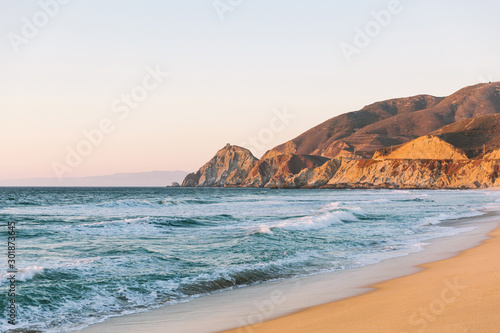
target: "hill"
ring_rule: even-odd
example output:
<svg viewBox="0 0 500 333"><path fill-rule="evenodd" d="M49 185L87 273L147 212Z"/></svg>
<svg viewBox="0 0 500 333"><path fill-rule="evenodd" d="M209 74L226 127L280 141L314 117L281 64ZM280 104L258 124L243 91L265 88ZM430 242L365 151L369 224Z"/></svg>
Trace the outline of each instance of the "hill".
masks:
<svg viewBox="0 0 500 333"><path fill-rule="evenodd" d="M371 158L378 149L385 147L399 145L430 133L455 122L480 116L500 113L500 82L481 84L464 88L446 98L425 95L396 99L375 103L365 107L361 111L351 112L332 118L291 140L268 151L263 158L273 157L284 153L318 155L331 158L338 157Z"/></svg>
<svg viewBox="0 0 500 333"><path fill-rule="evenodd" d="M469 158L481 158L485 155L494 151L500 149L500 114L482 116L457 122L444 127L430 134L438 137L452 145L465 151Z"/></svg>
<svg viewBox="0 0 500 333"><path fill-rule="evenodd" d="M381 102L370 105L357 112L352 112L330 119L297 137L269 151L259 160L244 148L228 145L222 149L204 166L196 173L188 175L182 186L259 187L284 188L483 188L500 185L500 82L467 87L446 98L424 95Z"/></svg>

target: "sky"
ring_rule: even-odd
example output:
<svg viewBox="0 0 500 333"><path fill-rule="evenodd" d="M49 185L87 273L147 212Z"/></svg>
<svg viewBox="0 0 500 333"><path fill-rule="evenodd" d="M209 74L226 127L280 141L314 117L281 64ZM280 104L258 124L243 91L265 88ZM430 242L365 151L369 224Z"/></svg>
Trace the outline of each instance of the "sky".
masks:
<svg viewBox="0 0 500 333"><path fill-rule="evenodd" d="M266 0L0 0L0 180L43 177L81 177L119 173L176 170L195 171L227 143L243 145L259 157L267 150L296 136L327 119L381 100L424 94L446 96L466 86L499 79L500 31L500 2L482 0L402 1Z"/></svg>

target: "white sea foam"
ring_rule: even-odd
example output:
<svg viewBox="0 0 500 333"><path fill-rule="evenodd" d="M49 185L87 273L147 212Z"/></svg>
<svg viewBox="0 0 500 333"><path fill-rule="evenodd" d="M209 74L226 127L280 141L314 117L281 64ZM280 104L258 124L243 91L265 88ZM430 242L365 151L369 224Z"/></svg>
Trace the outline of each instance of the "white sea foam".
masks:
<svg viewBox="0 0 500 333"><path fill-rule="evenodd" d="M437 216L429 217L423 219L422 221L422 225L425 226L437 225L445 221L461 219L461 218L465 218L481 216L485 214L484 212L479 211L475 210L471 210L471 211L458 214L453 214L443 213Z"/></svg>
<svg viewBox="0 0 500 333"><path fill-rule="evenodd" d="M44 267L34 265L36 266L32 266L24 268L19 269L17 276L17 279L21 281L25 281L33 279L34 276L39 273L43 272L44 268Z"/></svg>
<svg viewBox="0 0 500 333"><path fill-rule="evenodd" d="M366 211L360 207L352 207L348 210L356 215L362 216L366 216L368 215Z"/></svg>
<svg viewBox="0 0 500 333"><path fill-rule="evenodd" d="M321 206L320 210L321 212L325 212L325 211L329 212L346 211L351 212L357 215L365 216L367 215L366 211L361 208L361 207L349 205L349 204L338 201ZM383 199L381 200L385 200L387 199ZM365 202L368 203L370 202Z"/></svg>
<svg viewBox="0 0 500 333"><path fill-rule="evenodd" d="M16 280L21 281L27 281L33 279L35 275L40 273L44 271L44 267L34 265L36 266L30 266L23 268L18 268L17 273L16 271L15 276ZM6 273L1 276L2 283L8 277L14 273Z"/></svg>
<svg viewBox="0 0 500 333"><path fill-rule="evenodd" d="M332 202L325 205L320 208L319 213L289 220L287 221L278 223L261 225L256 229L251 227L252 233L258 233L271 234L273 233L272 229L277 228L293 231L322 230L321 229L327 228L333 225L341 225L345 222L357 221L358 219L356 215L361 216L366 216L367 214L361 207L353 207L340 209L341 202Z"/></svg>
<svg viewBox="0 0 500 333"><path fill-rule="evenodd" d="M153 224L150 223L150 219L149 215L144 217L119 219L106 221L100 221L75 225L65 226L65 229L71 230L68 232L89 235L105 235L109 236L114 235L128 235L147 234L156 233L158 228Z"/></svg>
<svg viewBox="0 0 500 333"><path fill-rule="evenodd" d="M390 201L389 199L381 198L380 199L370 200L372 201L367 201L367 203L385 203Z"/></svg>
<svg viewBox="0 0 500 333"><path fill-rule="evenodd" d="M284 222L271 226L277 228L282 228L287 230L296 231L318 230L326 228L336 224L341 225L345 222L352 221L356 221L357 219L355 215L349 212L345 211L335 211L309 216L303 217L295 220Z"/></svg>
<svg viewBox="0 0 500 333"><path fill-rule="evenodd" d="M129 214L140 213L146 215L147 212L154 211L161 214L169 210L171 206L176 206L177 202L173 200L158 198L152 199L126 199L111 201L106 201L94 203L82 204L57 205L20 207L8 207L0 210L6 213L17 214L45 215L88 216L101 216L116 215L118 212L125 215ZM185 204L193 204L187 200Z"/></svg>
<svg viewBox="0 0 500 333"><path fill-rule="evenodd" d="M323 210L335 210L339 208L341 203L342 202L337 201L326 204L320 208Z"/></svg>
<svg viewBox="0 0 500 333"><path fill-rule="evenodd" d="M96 226L98 226L110 224L114 225L115 224L132 224L137 223L148 222L150 219L149 215L144 217L122 219L106 221L101 221L81 224L81 226L91 227Z"/></svg>
<svg viewBox="0 0 500 333"><path fill-rule="evenodd" d="M253 264L241 264L222 267L216 269L212 272L203 273L193 277L188 277L181 279L181 285L191 284L195 284L199 282L214 281L221 279L229 281L234 281L236 275L241 276L249 272L249 277L253 275L254 276L271 271L281 270L286 266L298 267L298 265L309 260L313 257L323 257L318 251L312 250L314 251L306 251L287 256L281 259Z"/></svg>
<svg viewBox="0 0 500 333"><path fill-rule="evenodd" d="M483 208L484 210L491 211L499 211L500 209L500 205L494 204L487 204L489 205L484 205Z"/></svg>
<svg viewBox="0 0 500 333"><path fill-rule="evenodd" d="M272 234L273 234L273 233L269 226L263 225L265 226L260 226L258 230L259 233Z"/></svg>
<svg viewBox="0 0 500 333"><path fill-rule="evenodd" d="M94 206L101 207L113 208L126 207L133 207L150 206L154 205L154 203L147 200L130 199L126 199L124 200L120 200L105 202L99 203ZM93 206L91 205L86 205L89 206Z"/></svg>

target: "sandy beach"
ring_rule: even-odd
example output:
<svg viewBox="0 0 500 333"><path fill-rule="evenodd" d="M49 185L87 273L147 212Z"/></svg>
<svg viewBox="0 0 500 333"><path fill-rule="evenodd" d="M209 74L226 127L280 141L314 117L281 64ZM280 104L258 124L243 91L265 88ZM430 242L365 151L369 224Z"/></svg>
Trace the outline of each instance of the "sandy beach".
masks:
<svg viewBox="0 0 500 333"><path fill-rule="evenodd" d="M500 325L499 305L500 301L500 264L497 259L500 248L500 230L498 226L499 216L493 212L481 217L448 222L459 223L465 230L459 235L431 240L423 251L383 261L377 264L336 272L321 274L294 279L276 281L217 293L194 299L189 302L165 306L147 312L112 318L82 330L87 333L100 332L197 332L272 332L497 332Z"/></svg>
<svg viewBox="0 0 500 333"><path fill-rule="evenodd" d="M375 291L362 295L344 300L307 309L298 313L240 329L227 331L227 333L246 332L262 333L267 332L455 332L498 332L500 325L500 262L498 258L500 251L500 227L490 233L491 238L474 248L465 251L456 257L421 265L423 271L400 278L374 285Z"/></svg>

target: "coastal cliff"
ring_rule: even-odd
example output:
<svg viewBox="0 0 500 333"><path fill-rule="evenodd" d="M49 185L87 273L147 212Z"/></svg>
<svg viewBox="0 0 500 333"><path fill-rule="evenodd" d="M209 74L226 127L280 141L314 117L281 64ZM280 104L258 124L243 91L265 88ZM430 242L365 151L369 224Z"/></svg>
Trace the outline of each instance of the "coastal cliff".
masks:
<svg viewBox="0 0 500 333"><path fill-rule="evenodd" d="M244 148L227 144L225 147L218 151L216 155L208 162L198 170L198 172L187 175L181 186L186 187L213 187L236 186L243 185L243 181L247 178L249 171L258 163L258 159L248 150Z"/></svg>
<svg viewBox="0 0 500 333"><path fill-rule="evenodd" d="M331 119L296 138L266 152L260 160L254 157L249 150L228 144L197 172L188 175L181 185L187 187L257 187L280 188L410 188L433 189L443 188L456 189L461 188L468 189L500 186L500 82L467 87L448 97L442 98L424 95L375 103L355 112L348 113Z"/></svg>
<svg viewBox="0 0 500 333"><path fill-rule="evenodd" d="M441 188L454 189L473 189L500 186L500 160L469 160L405 159L384 160L362 159L353 160L345 159L331 159L323 163L315 162L316 167L307 167L302 164L307 157L289 154L257 163L244 179L240 178L237 183L231 180L226 182L218 181L210 182L210 186L227 187L307 188L396 188L437 189ZM197 186L206 187L208 182L201 182ZM299 165L297 169L290 171L295 165Z"/></svg>
<svg viewBox="0 0 500 333"><path fill-rule="evenodd" d="M423 189L469 189L486 188L500 185L500 160L420 160L366 160L344 161L335 174L324 187L335 188L400 188Z"/></svg>

